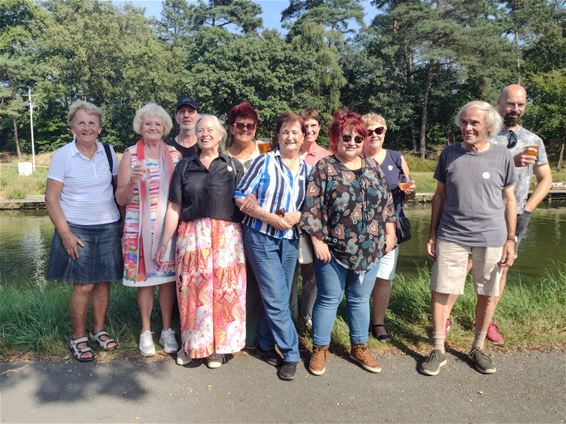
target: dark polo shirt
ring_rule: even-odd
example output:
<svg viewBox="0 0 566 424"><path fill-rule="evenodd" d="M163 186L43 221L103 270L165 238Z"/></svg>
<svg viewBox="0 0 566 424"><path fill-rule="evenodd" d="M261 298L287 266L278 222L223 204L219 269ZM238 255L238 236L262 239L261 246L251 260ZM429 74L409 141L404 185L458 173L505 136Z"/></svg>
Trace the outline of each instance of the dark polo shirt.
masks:
<svg viewBox="0 0 566 424"><path fill-rule="evenodd" d="M171 181L169 200L182 206L181 221L189 221L204 218L211 218L236 222L241 222L242 216L235 204L233 196L236 186L244 174L243 165L237 160L222 154L212 161L208 170L202 164L198 155L193 155L180 161L177 165Z"/></svg>

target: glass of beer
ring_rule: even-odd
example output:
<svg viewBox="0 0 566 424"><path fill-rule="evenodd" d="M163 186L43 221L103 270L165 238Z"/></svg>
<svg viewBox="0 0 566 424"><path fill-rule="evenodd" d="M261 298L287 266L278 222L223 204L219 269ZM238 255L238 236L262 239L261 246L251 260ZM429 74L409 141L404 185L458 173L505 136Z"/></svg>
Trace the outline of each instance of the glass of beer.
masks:
<svg viewBox="0 0 566 424"><path fill-rule="evenodd" d="M409 178L409 177L405 175L401 175L399 182L399 188L405 193L413 191L415 185L414 181Z"/></svg>
<svg viewBox="0 0 566 424"><path fill-rule="evenodd" d="M258 142L258 148L261 154L264 154L270 151L270 147L271 143L269 140L261 139L259 139Z"/></svg>
<svg viewBox="0 0 566 424"><path fill-rule="evenodd" d="M536 157L538 154L539 146L537 145L530 145L526 147L526 153L527 155Z"/></svg>

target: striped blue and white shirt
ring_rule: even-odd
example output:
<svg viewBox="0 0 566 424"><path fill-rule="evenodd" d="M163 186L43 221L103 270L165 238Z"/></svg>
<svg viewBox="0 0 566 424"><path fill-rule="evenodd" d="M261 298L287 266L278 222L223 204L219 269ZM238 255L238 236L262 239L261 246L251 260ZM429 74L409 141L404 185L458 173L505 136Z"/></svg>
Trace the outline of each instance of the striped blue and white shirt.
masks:
<svg viewBox="0 0 566 424"><path fill-rule="evenodd" d="M282 208L287 212L295 212L300 211L305 197L307 181L312 168L301 159L298 173L294 176L290 169L285 165L278 149L255 158L239 183L234 194L234 199L244 198L250 194L255 194L260 207L274 214ZM293 228L286 231L281 231L256 218L245 215L242 223L264 234L281 239L297 239L297 231Z"/></svg>

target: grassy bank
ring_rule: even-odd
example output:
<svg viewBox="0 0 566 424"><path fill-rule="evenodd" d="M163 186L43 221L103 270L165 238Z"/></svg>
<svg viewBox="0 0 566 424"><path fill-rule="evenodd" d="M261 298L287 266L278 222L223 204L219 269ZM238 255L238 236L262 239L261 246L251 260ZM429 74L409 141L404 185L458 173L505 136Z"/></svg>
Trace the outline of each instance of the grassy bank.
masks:
<svg viewBox="0 0 566 424"><path fill-rule="evenodd" d="M8 157L2 162L0 162L0 200L14 200L23 199L29 195L41 195L45 193L45 187L48 167L50 162L51 153L43 153L36 156L36 172L29 176L19 176L17 163L27 161L31 162L31 156L25 155L19 160L13 156ZM423 160L416 156L404 153L411 171L411 175L417 185L417 191L421 193L434 193L436 186L436 181L433 177L433 172L436 166L436 161L428 159ZM556 172L553 168L553 181L559 181L566 182L566 167L560 172ZM533 177L533 188L536 180Z"/></svg>
<svg viewBox="0 0 566 424"><path fill-rule="evenodd" d="M45 192L47 173L51 154L42 154L36 156L36 171L32 174L28 176L20 176L18 173L18 162L31 162L31 156L24 155L19 161L17 158L12 158L5 162L0 163L0 200L20 200L29 195L43 195Z"/></svg>
<svg viewBox="0 0 566 424"><path fill-rule="evenodd" d="M20 289L0 284L0 356L5 357L20 357L61 360L69 357L67 342L70 332L68 305L70 286L63 284L51 284L44 288ZM506 339L504 349L532 348L539 349L566 348L566 269L561 269L548 274L537 283L511 282L497 313L497 319ZM389 330L393 337L393 342L385 345L370 337L370 346L379 353L392 352L423 352L429 350L430 312L429 272L423 270L419 276L411 278L398 277L394 283L390 309L386 321ZM112 288L108 327L109 332L118 337L121 347L117 352L107 353L98 357L108 360L126 357L138 358L137 345L140 327L134 290L115 284ZM472 342L475 298L471 284L467 284L465 293L458 301L453 312L449 343L456 349L466 351ZM349 342L347 326L345 322L345 304L340 309L332 340L334 352L348 349ZM152 319L156 333L160 330L157 306ZM311 339L306 335L302 337L302 344L310 349Z"/></svg>

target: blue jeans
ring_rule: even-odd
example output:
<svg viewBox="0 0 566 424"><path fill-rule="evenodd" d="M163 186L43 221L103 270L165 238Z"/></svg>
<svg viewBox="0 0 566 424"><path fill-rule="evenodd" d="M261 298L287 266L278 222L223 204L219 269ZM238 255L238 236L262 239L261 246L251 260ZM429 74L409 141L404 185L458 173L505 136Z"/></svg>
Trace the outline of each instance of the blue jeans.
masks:
<svg viewBox="0 0 566 424"><path fill-rule="evenodd" d="M338 307L342 299L342 294L345 290L347 302L347 319L350 331L350 338L351 344L368 344L368 331L370 319L370 307L369 302L376 278L378 267L374 267L363 274L363 280L360 285L360 274L343 267L333 258L330 263L324 263L316 259L314 263L316 275L317 293L313 314L313 342L315 346L329 346Z"/></svg>
<svg viewBox="0 0 566 424"><path fill-rule="evenodd" d="M298 240L279 239L271 237L244 225L244 246L250 264L257 281L262 300L264 311L259 324L257 339L259 348L265 351L271 351L277 344L285 362L298 362L300 358L298 344L298 336L291 315L289 304L289 297L298 254Z"/></svg>

